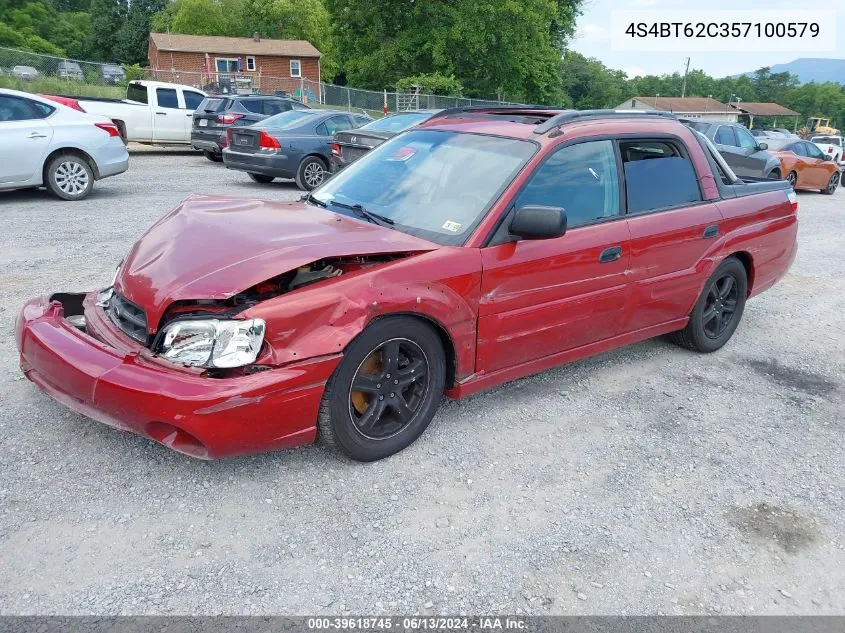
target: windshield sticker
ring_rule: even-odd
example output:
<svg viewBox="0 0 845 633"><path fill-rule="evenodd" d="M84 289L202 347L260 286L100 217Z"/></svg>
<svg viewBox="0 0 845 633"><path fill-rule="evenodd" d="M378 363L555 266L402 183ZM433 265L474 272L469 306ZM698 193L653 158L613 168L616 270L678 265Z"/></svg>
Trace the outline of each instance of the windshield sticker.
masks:
<svg viewBox="0 0 845 633"><path fill-rule="evenodd" d="M442 225L442 229L452 232L458 232L463 224L449 220Z"/></svg>

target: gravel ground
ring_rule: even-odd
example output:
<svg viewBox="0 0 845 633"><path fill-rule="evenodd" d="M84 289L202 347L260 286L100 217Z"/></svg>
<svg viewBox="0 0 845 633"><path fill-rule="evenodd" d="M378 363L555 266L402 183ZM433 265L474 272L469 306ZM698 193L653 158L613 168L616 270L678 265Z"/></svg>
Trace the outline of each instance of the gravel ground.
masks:
<svg viewBox="0 0 845 633"><path fill-rule="evenodd" d="M845 347L840 318L845 311L845 195L800 194L800 253L788 277L748 305L740 328L726 348L709 357L686 352L659 338L518 381L460 402L445 402L429 430L409 450L377 464L356 464L318 447L219 462L196 461L72 413L43 395L20 375L12 332L16 311L27 297L59 290L88 290L108 283L115 266L145 228L191 192L292 199L300 195L291 182L262 186L191 153L147 152L133 156L129 173L97 183L93 196L81 203L61 203L44 192L0 193L0 394L0 612L7 614L216 614L388 613L683 614L845 614L845 459L843 450Z"/></svg>

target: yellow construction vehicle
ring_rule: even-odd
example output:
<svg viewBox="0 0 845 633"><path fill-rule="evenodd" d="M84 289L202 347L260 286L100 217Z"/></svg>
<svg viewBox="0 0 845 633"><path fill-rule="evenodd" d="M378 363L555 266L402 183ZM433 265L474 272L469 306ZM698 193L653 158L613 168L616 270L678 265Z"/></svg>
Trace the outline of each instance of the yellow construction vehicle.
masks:
<svg viewBox="0 0 845 633"><path fill-rule="evenodd" d="M813 135L828 135L839 136L839 130L830 126L830 118L810 117L807 121L806 125L798 130L799 136L806 139Z"/></svg>

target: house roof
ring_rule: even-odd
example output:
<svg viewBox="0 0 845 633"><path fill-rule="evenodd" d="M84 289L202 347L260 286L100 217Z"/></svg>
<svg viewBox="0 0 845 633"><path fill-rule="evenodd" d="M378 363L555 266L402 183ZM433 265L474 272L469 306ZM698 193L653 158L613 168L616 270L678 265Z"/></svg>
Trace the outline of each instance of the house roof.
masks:
<svg viewBox="0 0 845 633"><path fill-rule="evenodd" d="M738 110L743 113L761 116L800 116L800 113L796 112L776 103L766 102L742 102L738 104L731 104L733 108Z"/></svg>
<svg viewBox="0 0 845 633"><path fill-rule="evenodd" d="M709 97L688 97L684 98L676 97L642 97L638 96L634 98L635 102L644 104L657 110L669 111L679 113L698 113L731 111L729 106Z"/></svg>
<svg viewBox="0 0 845 633"><path fill-rule="evenodd" d="M150 33L150 38L159 51L188 52L196 53L279 56L292 57L321 57L322 53L309 42L304 40L281 40L244 38L211 36L198 36L181 34L161 33Z"/></svg>

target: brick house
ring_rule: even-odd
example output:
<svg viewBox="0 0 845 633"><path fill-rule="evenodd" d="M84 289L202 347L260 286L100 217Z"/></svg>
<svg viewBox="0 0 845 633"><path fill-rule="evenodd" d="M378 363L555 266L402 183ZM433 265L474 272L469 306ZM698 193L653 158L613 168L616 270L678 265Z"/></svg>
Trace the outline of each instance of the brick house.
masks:
<svg viewBox="0 0 845 633"><path fill-rule="evenodd" d="M158 80L202 87L213 85L215 90L221 87L237 92L260 92L271 93L281 90L294 94L304 89L307 96L319 95L321 76L320 60L322 55L310 42L302 40L276 40L262 39L257 33L251 38L242 38L160 33L150 33L148 52L149 67L153 77Z"/></svg>

